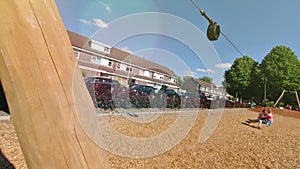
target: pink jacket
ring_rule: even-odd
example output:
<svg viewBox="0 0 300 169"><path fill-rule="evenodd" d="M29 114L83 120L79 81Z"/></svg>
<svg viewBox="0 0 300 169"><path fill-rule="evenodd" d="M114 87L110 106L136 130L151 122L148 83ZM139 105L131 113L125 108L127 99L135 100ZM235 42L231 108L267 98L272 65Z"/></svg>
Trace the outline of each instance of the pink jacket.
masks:
<svg viewBox="0 0 300 169"><path fill-rule="evenodd" d="M267 119L273 121L273 114L272 113L268 113L267 115Z"/></svg>

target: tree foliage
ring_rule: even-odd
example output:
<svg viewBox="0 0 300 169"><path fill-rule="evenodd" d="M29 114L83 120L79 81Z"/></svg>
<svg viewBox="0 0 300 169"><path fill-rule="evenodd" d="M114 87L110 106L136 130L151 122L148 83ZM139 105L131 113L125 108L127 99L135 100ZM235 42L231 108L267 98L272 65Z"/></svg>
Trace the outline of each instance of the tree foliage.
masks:
<svg viewBox="0 0 300 169"><path fill-rule="evenodd" d="M254 68L259 63L255 62L251 57L245 56L244 57L236 59L233 64L229 70L225 71L225 75L226 87L228 93L234 96L238 95L238 98L242 98L249 99L249 89L251 85L252 71L253 73Z"/></svg>
<svg viewBox="0 0 300 169"><path fill-rule="evenodd" d="M190 76L184 76L183 79L183 81L186 81L194 77Z"/></svg>
<svg viewBox="0 0 300 169"><path fill-rule="evenodd" d="M293 91L295 90L299 90L300 88L300 63L297 57L291 49L287 47L283 46L276 46L270 51L263 60L260 66L261 71L263 74L267 79L267 98L271 99L272 100L276 100L279 96L283 90Z"/></svg>
<svg viewBox="0 0 300 169"><path fill-rule="evenodd" d="M261 102L264 97L264 77L261 72L261 71L257 62L256 63L253 67L252 67L250 79L250 84L246 92L247 92L247 98L248 98L256 102Z"/></svg>
<svg viewBox="0 0 300 169"><path fill-rule="evenodd" d="M282 92L284 90L291 91L300 90L300 62L294 52L289 48L285 46L276 46L263 59L261 64L259 64L249 57L245 56L241 58L237 58L229 70L225 71L225 80L226 88L228 93L234 96L238 95L239 98L249 99L253 99L257 102L261 102L264 98L264 90L266 85L266 98L271 101L276 101ZM288 94L284 97L283 101L287 104L297 104L294 92L293 94Z"/></svg>
<svg viewBox="0 0 300 169"><path fill-rule="evenodd" d="M180 76L176 76L176 85L180 87L182 84L182 80Z"/></svg>
<svg viewBox="0 0 300 169"><path fill-rule="evenodd" d="M200 78L199 79L209 83L212 83L213 79L212 78L207 76L202 76L204 77Z"/></svg>

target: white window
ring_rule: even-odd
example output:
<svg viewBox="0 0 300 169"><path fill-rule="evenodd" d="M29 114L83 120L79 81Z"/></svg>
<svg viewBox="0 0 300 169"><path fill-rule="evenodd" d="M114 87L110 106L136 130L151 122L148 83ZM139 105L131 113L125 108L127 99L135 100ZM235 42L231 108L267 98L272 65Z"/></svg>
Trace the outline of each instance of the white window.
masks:
<svg viewBox="0 0 300 169"><path fill-rule="evenodd" d="M123 64L120 64L120 70L125 71L126 71L127 65Z"/></svg>
<svg viewBox="0 0 300 169"><path fill-rule="evenodd" d="M78 51L74 51L75 58L78 59L79 59L80 52Z"/></svg>
<svg viewBox="0 0 300 169"><path fill-rule="evenodd" d="M106 66L108 66L109 60L104 58L101 58L101 65Z"/></svg>
<svg viewBox="0 0 300 169"><path fill-rule="evenodd" d="M169 82L171 82L175 83L175 79L169 76L167 77Z"/></svg>
<svg viewBox="0 0 300 169"><path fill-rule="evenodd" d="M133 68L132 70L132 67L126 67L126 71L128 71L132 72Z"/></svg>
<svg viewBox="0 0 300 169"><path fill-rule="evenodd" d="M110 47L109 46L99 42L92 40L89 42L91 48L102 52L109 53L110 51Z"/></svg>
<svg viewBox="0 0 300 169"><path fill-rule="evenodd" d="M108 47L104 47L104 51L108 53L109 53L109 48Z"/></svg>
<svg viewBox="0 0 300 169"><path fill-rule="evenodd" d="M139 70L139 75L144 75L143 70Z"/></svg>
<svg viewBox="0 0 300 169"><path fill-rule="evenodd" d="M158 79L158 74L157 73L153 73L153 78Z"/></svg>
<svg viewBox="0 0 300 169"><path fill-rule="evenodd" d="M96 56L91 56L91 62L96 64L100 64L101 63L101 59Z"/></svg>
<svg viewBox="0 0 300 169"><path fill-rule="evenodd" d="M143 73L144 76L150 77L151 76L150 71L144 70Z"/></svg>
<svg viewBox="0 0 300 169"><path fill-rule="evenodd" d="M175 83L175 79L171 77L169 77L169 81Z"/></svg>
<svg viewBox="0 0 300 169"><path fill-rule="evenodd" d="M157 73L154 73L153 78L163 80L164 79L164 75L161 75Z"/></svg>
<svg viewBox="0 0 300 169"><path fill-rule="evenodd" d="M109 67L112 67L112 61L109 61L108 64Z"/></svg>
<svg viewBox="0 0 300 169"><path fill-rule="evenodd" d="M146 77L151 77L151 75L150 71L146 70L139 70L139 75L148 76Z"/></svg>
<svg viewBox="0 0 300 169"><path fill-rule="evenodd" d="M101 58L101 65L105 66L112 67L112 61L108 59L104 58Z"/></svg>

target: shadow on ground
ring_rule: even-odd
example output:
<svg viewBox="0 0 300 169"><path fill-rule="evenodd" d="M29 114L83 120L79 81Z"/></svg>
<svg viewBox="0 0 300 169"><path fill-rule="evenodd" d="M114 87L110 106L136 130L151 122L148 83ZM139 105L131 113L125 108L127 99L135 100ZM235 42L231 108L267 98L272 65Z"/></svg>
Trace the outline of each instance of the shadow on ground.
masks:
<svg viewBox="0 0 300 169"><path fill-rule="evenodd" d="M254 128L259 129L258 127L254 125L250 125L250 124L245 122L241 122L241 124Z"/></svg>

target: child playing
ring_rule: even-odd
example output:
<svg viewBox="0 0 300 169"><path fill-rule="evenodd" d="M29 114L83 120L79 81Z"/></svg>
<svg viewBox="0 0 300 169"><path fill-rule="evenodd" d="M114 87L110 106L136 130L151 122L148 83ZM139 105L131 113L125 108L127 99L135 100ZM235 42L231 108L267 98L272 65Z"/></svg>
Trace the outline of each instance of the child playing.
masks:
<svg viewBox="0 0 300 169"><path fill-rule="evenodd" d="M246 122L250 124L251 123L258 123L258 127L259 129L261 128L261 124L266 124L266 126L271 126L273 122L273 118L272 109L269 109L266 113L265 109L261 112L260 112L257 119L248 119Z"/></svg>

